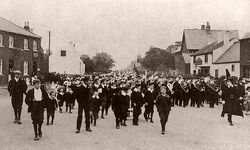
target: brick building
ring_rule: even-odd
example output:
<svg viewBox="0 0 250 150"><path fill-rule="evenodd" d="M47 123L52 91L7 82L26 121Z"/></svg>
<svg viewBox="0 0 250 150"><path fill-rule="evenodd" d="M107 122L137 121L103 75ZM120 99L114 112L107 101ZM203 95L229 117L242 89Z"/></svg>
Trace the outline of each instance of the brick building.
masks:
<svg viewBox="0 0 250 150"><path fill-rule="evenodd" d="M21 27L5 19L0 17L0 85L7 85L10 77L11 70L16 69L20 70L22 73L24 78L29 78L32 74L47 73L48 71L48 59L43 50L41 46L41 37L33 33L31 28L29 26L29 22L25 22L24 28Z"/></svg>
<svg viewBox="0 0 250 150"><path fill-rule="evenodd" d="M240 73L241 77L243 77L250 78L250 34L247 35L240 40Z"/></svg>

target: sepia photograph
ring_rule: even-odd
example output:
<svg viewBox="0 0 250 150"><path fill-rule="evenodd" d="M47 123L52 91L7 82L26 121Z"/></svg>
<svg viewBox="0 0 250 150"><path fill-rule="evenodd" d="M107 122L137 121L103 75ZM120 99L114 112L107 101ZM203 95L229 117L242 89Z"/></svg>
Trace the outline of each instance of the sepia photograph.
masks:
<svg viewBox="0 0 250 150"><path fill-rule="evenodd" d="M250 150L250 0L0 0L0 140L0 150L6 150Z"/></svg>

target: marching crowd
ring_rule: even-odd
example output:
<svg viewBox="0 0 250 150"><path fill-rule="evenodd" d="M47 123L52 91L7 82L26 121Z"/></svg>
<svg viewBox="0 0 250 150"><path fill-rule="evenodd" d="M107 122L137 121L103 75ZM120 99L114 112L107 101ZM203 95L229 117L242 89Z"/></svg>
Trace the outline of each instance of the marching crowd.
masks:
<svg viewBox="0 0 250 150"><path fill-rule="evenodd" d="M201 108L207 103L211 109L220 102L223 104L222 117L227 113L229 125L233 126L232 115L244 116L242 110L246 110L247 116L250 110L250 87L245 88L245 81L241 79L236 79L229 77L225 79L221 84L216 79L209 77L197 79L185 79L181 76L174 78L159 77L155 75L145 75L141 77L132 72L120 73L112 73L104 75L88 77L66 78L64 82L60 83L53 82L49 84L41 83L41 80L35 78L33 81L34 88L27 91L27 85L21 78L21 72L15 69L14 74L14 78L10 80L8 87L15 116L14 123L21 124L21 116L23 100L23 94L26 94L25 102L28 106L28 112L30 112L35 134L34 140L39 140L42 136L42 126L44 118L44 109L47 113L47 125L52 125L54 122L56 108L60 113L67 112L72 113L72 109L75 109L76 100L78 104L78 114L76 122L76 133L80 133L84 110L85 126L86 131L91 132L90 125L96 126L98 119L103 118L109 114L110 107L115 116L114 124L118 130L121 126L127 126L127 119L132 113L133 121L133 125L139 126L139 117L142 113L146 121L155 122L153 121L155 106L156 106L160 119L161 127L161 133L165 135L165 128L171 108L175 106L188 107L194 107Z"/></svg>

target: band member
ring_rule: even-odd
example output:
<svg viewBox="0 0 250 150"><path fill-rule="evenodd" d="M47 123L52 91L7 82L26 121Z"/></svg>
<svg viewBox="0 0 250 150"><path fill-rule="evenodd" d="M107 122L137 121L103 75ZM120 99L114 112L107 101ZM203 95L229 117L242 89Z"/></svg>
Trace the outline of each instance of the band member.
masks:
<svg viewBox="0 0 250 150"><path fill-rule="evenodd" d="M34 88L29 90L27 93L25 100L25 101L28 106L28 112L31 112L31 117L33 125L35 136L34 140L40 140L38 139L42 137L42 127L44 116L44 108L47 107L49 99L49 97L46 91L42 88L41 89L41 84L39 79L35 79L33 82L34 86Z"/></svg>
<svg viewBox="0 0 250 150"><path fill-rule="evenodd" d="M141 86L140 84L136 84L136 85L133 92L132 91L131 97L131 101L133 109L133 125L138 125L139 116L141 113L141 108L143 104L143 96L141 92Z"/></svg>
<svg viewBox="0 0 250 150"><path fill-rule="evenodd" d="M166 123L168 120L169 113L171 109L172 104L171 103L171 99L169 94L167 94L167 91L165 86L162 86L161 89L161 93L156 99L156 105L159 115L161 124L162 132L160 133L165 134L165 127Z"/></svg>
<svg viewBox="0 0 250 150"><path fill-rule="evenodd" d="M219 91L219 89L214 82L215 81L209 80L206 82L206 94L207 94L206 98L209 103L210 108L214 108L214 104L218 101L219 97L218 93Z"/></svg>
<svg viewBox="0 0 250 150"><path fill-rule="evenodd" d="M10 94L11 98L12 105L14 112L15 117L14 122L15 123L21 124L21 114L23 102L23 94L26 94L27 86L24 80L20 78L21 76L21 72L19 70L15 70L14 73L14 78L11 79L8 86L8 90Z"/></svg>
<svg viewBox="0 0 250 150"><path fill-rule="evenodd" d="M54 121L55 113L55 111L58 105L57 104L56 96L54 91L50 92L50 98L48 102L47 113L47 125L49 125L49 120L51 116L51 121L50 125L53 125Z"/></svg>
<svg viewBox="0 0 250 150"><path fill-rule="evenodd" d="M228 115L228 119L229 125L233 126L232 117L232 115L236 115L241 116L243 117L243 113L240 104L239 99L237 99L237 89L233 86L232 81L233 80L227 80L226 85L227 86L222 86L222 98L223 108L221 116L224 117L224 114L227 113Z"/></svg>
<svg viewBox="0 0 250 150"><path fill-rule="evenodd" d="M100 111L101 101L99 95L98 89L94 88L93 91L93 95L91 99L90 105L90 109L91 113L90 112L91 116L91 124L92 122L95 127L96 125L96 121L98 117L98 112Z"/></svg>
<svg viewBox="0 0 250 150"><path fill-rule="evenodd" d="M124 90L121 91L122 108L122 112L121 125L123 126L127 126L126 122L128 115L130 103L129 88L125 87Z"/></svg>
<svg viewBox="0 0 250 150"><path fill-rule="evenodd" d="M89 79L85 77L84 79L83 77L83 82L81 86L76 90L76 97L78 104L78 113L77 122L76 133L80 133L80 132L82 121L83 110L84 110L85 118L86 127L86 131L91 132L92 130L90 128L90 105L91 91L89 87Z"/></svg>
<svg viewBox="0 0 250 150"><path fill-rule="evenodd" d="M111 105L113 93L113 89L111 84L111 82L107 88L107 98L105 108L105 115L107 116L108 115L108 111Z"/></svg>
<svg viewBox="0 0 250 150"><path fill-rule="evenodd" d="M175 82L173 84L173 93L174 91L173 96L173 100L175 103L175 105L178 105L180 102L179 103L180 99L180 87L181 89L179 82L180 78L179 80L179 77L177 77Z"/></svg>
<svg viewBox="0 0 250 150"><path fill-rule="evenodd" d="M187 107L186 106L188 105L189 99L189 90L187 82L186 82L182 79L178 81L180 81L180 97L179 106Z"/></svg>
<svg viewBox="0 0 250 150"><path fill-rule="evenodd" d="M116 120L115 118L116 125L116 129L120 129L120 123L122 118L121 105L122 105L121 102L121 98L120 100L121 96L121 89L119 88L120 89L116 88L118 89L114 90L114 94L112 100L112 109L114 113Z"/></svg>
<svg viewBox="0 0 250 150"><path fill-rule="evenodd" d="M147 122L150 117L150 122L153 123L153 119L154 107L154 103L157 96L157 94L154 90L154 84L150 84L148 89L146 90L144 100L145 98L145 108L144 117Z"/></svg>

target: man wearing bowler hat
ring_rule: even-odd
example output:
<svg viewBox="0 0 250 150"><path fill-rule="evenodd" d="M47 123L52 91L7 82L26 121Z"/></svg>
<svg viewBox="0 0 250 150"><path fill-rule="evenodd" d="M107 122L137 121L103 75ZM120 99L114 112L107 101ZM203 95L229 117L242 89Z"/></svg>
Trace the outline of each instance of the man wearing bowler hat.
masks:
<svg viewBox="0 0 250 150"><path fill-rule="evenodd" d="M22 79L21 78L21 71L17 70L15 70L13 71L14 75L14 78L11 79L8 86L8 90L10 94L11 98L12 106L14 110L15 120L14 118L14 123L22 124L21 123L21 113L23 101L23 94L26 94L27 86L24 80Z"/></svg>

